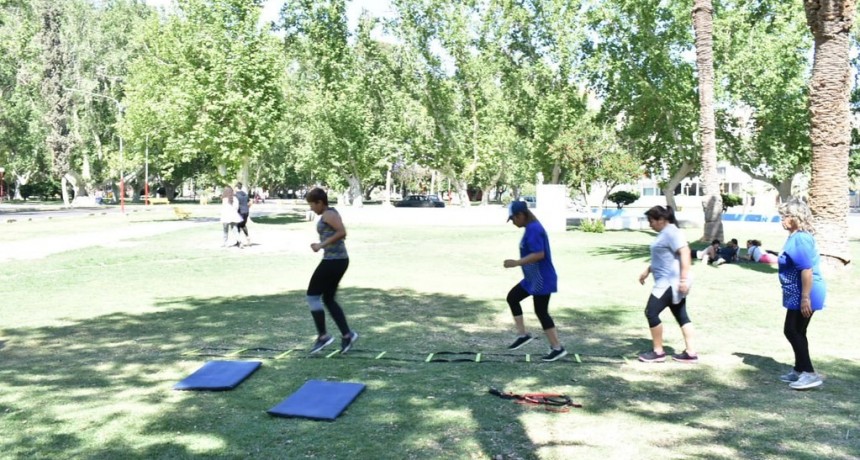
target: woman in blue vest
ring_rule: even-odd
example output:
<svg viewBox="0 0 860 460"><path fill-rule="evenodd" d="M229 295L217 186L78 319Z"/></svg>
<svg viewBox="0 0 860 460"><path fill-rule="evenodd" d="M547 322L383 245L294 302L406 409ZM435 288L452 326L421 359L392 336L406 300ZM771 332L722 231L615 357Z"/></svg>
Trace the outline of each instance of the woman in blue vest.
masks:
<svg viewBox="0 0 860 460"><path fill-rule="evenodd" d="M551 345L549 353L541 358L545 362L555 361L565 356L567 352L559 341L556 328L548 310L551 293L557 292L557 275L553 265L547 232L528 208L526 202L516 200L510 204L508 218L517 228L526 228L520 244L520 259L506 259L503 264L505 268L521 267L525 278L512 288L507 297L507 302L513 315L518 334L517 338L508 348L512 350L518 349L535 339L525 329L523 314L520 302L529 296L533 296L534 310Z"/></svg>
<svg viewBox="0 0 860 460"><path fill-rule="evenodd" d="M778 259L778 270L782 291L782 300L786 313L784 325L784 334L791 345L795 356L794 366L790 372L780 377L782 381L788 383L792 389L803 390L819 386L823 383L821 377L814 371L809 352L807 329L815 311L823 309L826 295L826 285L821 275L819 263L820 259L818 249L813 235L812 216L808 206L803 202L793 199L781 205L778 210L781 217L782 227L789 232L789 236Z"/></svg>

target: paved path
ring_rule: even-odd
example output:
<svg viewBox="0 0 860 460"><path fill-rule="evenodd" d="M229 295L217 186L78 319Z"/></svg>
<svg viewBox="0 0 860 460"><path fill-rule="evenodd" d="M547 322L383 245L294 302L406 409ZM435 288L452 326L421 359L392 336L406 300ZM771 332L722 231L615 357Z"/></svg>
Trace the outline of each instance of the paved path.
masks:
<svg viewBox="0 0 860 460"><path fill-rule="evenodd" d="M143 223L127 227L76 233L72 236L65 235L45 237L39 237L9 242L0 242L0 261L14 260L39 259L52 254L94 246L108 246L118 244L125 240L165 233L182 229L201 224L200 222L188 221L166 221L162 222Z"/></svg>

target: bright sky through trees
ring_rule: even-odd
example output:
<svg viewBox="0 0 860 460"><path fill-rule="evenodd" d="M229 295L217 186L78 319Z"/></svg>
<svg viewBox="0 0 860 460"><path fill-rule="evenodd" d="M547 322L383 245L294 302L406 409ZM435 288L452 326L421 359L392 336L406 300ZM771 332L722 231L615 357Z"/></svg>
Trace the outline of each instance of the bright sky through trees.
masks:
<svg viewBox="0 0 860 460"><path fill-rule="evenodd" d="M389 0L352 0L348 2L347 10L347 14L350 30L355 30L362 10L366 10L376 17L386 17L391 15L392 11ZM284 0L266 0L263 9L261 16L261 22L266 23L277 20L279 11L285 2ZM173 4L173 0L145 0L146 3L152 6L168 8Z"/></svg>

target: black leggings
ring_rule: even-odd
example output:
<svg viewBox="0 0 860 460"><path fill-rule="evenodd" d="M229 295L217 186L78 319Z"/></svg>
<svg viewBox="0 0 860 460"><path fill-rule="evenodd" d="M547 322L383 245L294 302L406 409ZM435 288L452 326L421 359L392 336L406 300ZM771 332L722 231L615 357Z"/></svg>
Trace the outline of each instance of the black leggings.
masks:
<svg viewBox="0 0 860 460"><path fill-rule="evenodd" d="M686 311L686 298L684 298L677 304L672 304L673 296L672 288L668 288L664 294L659 299L652 294L649 298L645 310L645 315L648 320L649 327L653 328L661 324L659 315L665 308L669 307L678 324L682 327L691 322Z"/></svg>
<svg viewBox="0 0 860 460"><path fill-rule="evenodd" d="M553 320L548 312L550 296L549 294L546 295L533 295L534 310L541 324L543 330L551 329L555 327ZM520 284L516 284L509 292L506 300L514 317L523 315L520 302L530 295Z"/></svg>
<svg viewBox="0 0 860 460"><path fill-rule="evenodd" d="M814 371L809 352L808 342L806 334L812 315L808 318L803 317L801 310L787 310L784 325L784 334L790 343L795 355L795 361L794 370L798 372L806 372L813 373Z"/></svg>
<svg viewBox="0 0 860 460"><path fill-rule="evenodd" d="M349 265L349 259L323 259L314 272L311 278L307 292L307 297L321 296L323 303L343 335L349 334L350 330L343 310L335 299L337 288ZM319 336L326 335L325 315L322 310L311 310Z"/></svg>
<svg viewBox="0 0 860 460"><path fill-rule="evenodd" d="M244 232L245 235L248 236L247 223L249 215L248 211L244 212L239 212L239 214L242 219L242 221L237 224L237 235L239 231Z"/></svg>

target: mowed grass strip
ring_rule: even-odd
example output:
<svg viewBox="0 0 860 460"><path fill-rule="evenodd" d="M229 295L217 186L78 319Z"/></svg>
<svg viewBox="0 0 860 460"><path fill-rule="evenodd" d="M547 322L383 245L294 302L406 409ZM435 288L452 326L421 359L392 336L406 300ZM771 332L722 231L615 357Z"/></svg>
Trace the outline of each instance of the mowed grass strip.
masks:
<svg viewBox="0 0 860 460"><path fill-rule="evenodd" d="M183 458L202 456L237 458L686 458L856 458L859 452L860 356L856 346L859 289L851 276L829 279L829 308L815 316L809 329L813 361L827 381L818 391L794 392L776 378L789 366L793 354L782 334L783 312L775 269L752 265L694 266L695 282L689 302L701 364L638 364L635 355L651 346L643 311L651 285L640 286L636 279L646 265L650 232L626 231L588 234L573 230L550 236L561 291L552 297L551 310L570 355L559 363L541 363L537 357L547 349L529 300L525 301L526 325L541 338L518 352L522 359L495 358L513 338L512 322L504 297L522 273L501 267L503 259L516 257L521 231L510 225L415 227L374 222L347 224L351 264L338 295L352 326L363 335L352 355L307 356L315 332L304 300L307 282L320 257L308 248L315 237L313 224L287 214L258 219L251 225L251 249L220 249L220 225L214 222L106 247L94 247L0 265L4 293L0 307L0 424L2 457ZM279 358L263 358L264 366L235 391L212 393L173 391L171 386L213 358L183 353L205 348L252 352L254 348L297 350ZM310 379L362 382L368 389L334 423L272 418L265 412ZM554 392L567 394L585 407L562 414L523 406L486 394L490 387L516 392ZM726 225L727 237L764 239L768 247L778 250L785 236L777 226ZM423 362L430 352L482 352L480 361ZM666 311L666 346L674 352L684 348L679 329ZM66 224L61 231L73 239L76 230ZM687 230L692 242L701 230Z"/></svg>

